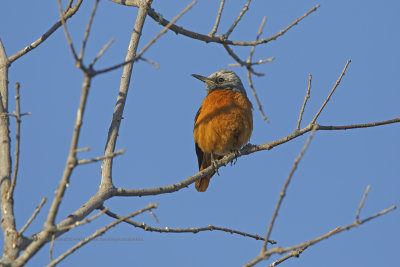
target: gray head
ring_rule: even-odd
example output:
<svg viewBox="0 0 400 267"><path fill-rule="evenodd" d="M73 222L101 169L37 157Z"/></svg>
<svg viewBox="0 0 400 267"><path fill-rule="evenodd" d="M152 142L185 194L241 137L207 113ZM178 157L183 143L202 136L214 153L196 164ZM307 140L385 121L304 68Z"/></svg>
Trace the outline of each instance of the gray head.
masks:
<svg viewBox="0 0 400 267"><path fill-rule="evenodd" d="M212 90L223 89L233 90L241 93L245 95L247 95L244 87L240 79L233 71L225 69L223 69L215 72L208 77L200 76L201 75L192 74L192 76L206 83L206 89L208 95Z"/></svg>

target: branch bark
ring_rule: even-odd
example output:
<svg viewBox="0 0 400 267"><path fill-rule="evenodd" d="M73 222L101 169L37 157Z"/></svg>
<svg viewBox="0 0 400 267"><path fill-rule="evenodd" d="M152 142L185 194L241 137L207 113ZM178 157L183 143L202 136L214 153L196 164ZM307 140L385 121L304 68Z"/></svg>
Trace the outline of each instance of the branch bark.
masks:
<svg viewBox="0 0 400 267"><path fill-rule="evenodd" d="M4 239L4 247L2 260L5 264L9 264L15 259L18 254L18 250L16 246L17 234L15 222L14 209L12 195L9 197L8 193L11 188L11 173L12 169L11 164L11 158L9 130L8 101L8 69L10 64L3 45L0 39L0 172L1 194L1 223Z"/></svg>
<svg viewBox="0 0 400 267"><path fill-rule="evenodd" d="M104 155L110 154L114 152L124 109L128 93L134 60L136 58L136 54L143 26L151 4L151 0L140 0L139 9L135 25L131 37L125 61L128 62L132 61L132 62L124 66L117 99L110 127L109 128L107 141L106 143ZM101 188L106 188L110 189L114 188L112 181L112 166L113 158L107 158L103 160L102 169Z"/></svg>

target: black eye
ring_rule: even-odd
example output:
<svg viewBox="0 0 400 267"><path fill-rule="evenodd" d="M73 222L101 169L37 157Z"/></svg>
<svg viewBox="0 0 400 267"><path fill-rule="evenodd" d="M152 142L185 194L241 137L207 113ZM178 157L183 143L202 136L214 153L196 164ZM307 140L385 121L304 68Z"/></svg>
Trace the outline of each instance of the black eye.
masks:
<svg viewBox="0 0 400 267"><path fill-rule="evenodd" d="M220 77L218 79L217 77L217 82L220 83L224 82L225 81L224 78Z"/></svg>

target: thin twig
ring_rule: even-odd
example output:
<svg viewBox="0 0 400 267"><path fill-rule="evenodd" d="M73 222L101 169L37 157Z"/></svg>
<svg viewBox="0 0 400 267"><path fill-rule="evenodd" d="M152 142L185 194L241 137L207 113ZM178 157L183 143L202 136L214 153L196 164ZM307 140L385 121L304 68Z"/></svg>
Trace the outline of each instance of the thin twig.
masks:
<svg viewBox="0 0 400 267"><path fill-rule="evenodd" d="M49 259L51 263L53 260L53 251L55 238L55 234L54 233L51 237L51 241L49 249Z"/></svg>
<svg viewBox="0 0 400 267"><path fill-rule="evenodd" d="M39 38L35 41L23 49L19 51L13 55L9 57L9 62L11 63L18 59L19 58L37 47L41 44L57 30L62 24L61 20L59 20L45 33ZM68 6L64 12L63 13L63 18L65 21L72 17L78 10L83 0L78 0L75 5L71 8L72 1L69 2Z"/></svg>
<svg viewBox="0 0 400 267"><path fill-rule="evenodd" d="M74 0L69 0L69 1L67 5L66 10L70 9L72 6L72 4Z"/></svg>
<svg viewBox="0 0 400 267"><path fill-rule="evenodd" d="M16 141L15 156L14 169L12 181L9 192L8 193L8 198L12 198L16 184L19 165L20 149L20 133L21 121L20 100L20 83L18 82L15 84L16 94L15 98L16 100Z"/></svg>
<svg viewBox="0 0 400 267"><path fill-rule="evenodd" d="M78 57L80 61L82 61L84 54L84 52L88 38L91 28L94 16L96 12L99 1L100 0L95 0L95 2L86 28L85 31L84 39L83 39L81 48L80 52L79 57Z"/></svg>
<svg viewBox="0 0 400 267"><path fill-rule="evenodd" d="M157 69L161 68L160 67L159 64L158 64L155 62L143 57L140 57L139 60L142 60L152 65Z"/></svg>
<svg viewBox="0 0 400 267"><path fill-rule="evenodd" d="M266 116L264 112L256 91L254 87L251 75L254 72L250 65L247 65L247 74L249 85L250 87L257 104L257 106L262 116L263 120L264 120L268 123L270 122L267 116ZM256 42L259 39L261 35L266 21L266 17L264 17L259 28L256 38ZM252 58L255 51L255 44L251 49L249 56L246 63L251 64ZM274 60L274 58L270 58L270 61Z"/></svg>
<svg viewBox="0 0 400 267"><path fill-rule="evenodd" d="M244 267L248 267L253 266L264 259L268 259L271 255L276 254L281 254L298 249L311 246L320 242L332 236L337 234L351 229L383 215L395 209L396 209L396 205L386 209L362 220L358 223L355 222L346 226L336 228L332 230L325 234L311 240L292 246L283 248L281 247L277 247L267 250L266 251L245 264Z"/></svg>
<svg viewBox="0 0 400 267"><path fill-rule="evenodd" d="M63 14L61 0L58 0L59 10L60 16L60 20L62 24L67 41L76 63L77 68L81 68L81 61L78 57L75 48L74 48L72 40L67 28L65 19Z"/></svg>
<svg viewBox="0 0 400 267"><path fill-rule="evenodd" d="M98 59L102 57L105 52L114 41L114 39L111 39L100 51L96 56L91 63L90 62L89 68L93 68L94 64L96 63Z"/></svg>
<svg viewBox="0 0 400 267"><path fill-rule="evenodd" d="M269 265L267 266L270 267L274 267L287 260L293 257L299 257L302 252L309 247L307 246L304 247L300 249L294 250L287 254L281 258L275 261Z"/></svg>
<svg viewBox="0 0 400 267"><path fill-rule="evenodd" d="M225 2L225 0L221 0L220 6L218 12L216 19L215 25L214 25L212 30L211 31L208 35L210 36L214 36L218 29L219 24Z"/></svg>
<svg viewBox="0 0 400 267"><path fill-rule="evenodd" d="M315 123L318 117L324 108L337 87L340 83L342 78L344 75L347 68L351 61L352 60L347 60L346 64L341 73L335 84L327 98L326 98L324 102L315 116L311 122L311 124Z"/></svg>
<svg viewBox="0 0 400 267"><path fill-rule="evenodd" d="M57 231L63 231L72 229L78 226L81 226L87 223L89 223L95 219L99 217L107 211L107 208L104 208L98 213L87 219L82 221L78 221L73 224L62 227L57 228Z"/></svg>
<svg viewBox="0 0 400 267"><path fill-rule="evenodd" d="M81 97L79 105L77 112L76 119L73 131L72 138L69 151L65 168L57 189L55 193L55 198L54 198L49 211L45 225L50 229L54 226L55 219L58 212L59 207L62 201L63 197L71 176L72 172L75 167L77 163L76 152L79 139L84 114L91 82L91 77L85 74L85 78L82 87Z"/></svg>
<svg viewBox="0 0 400 267"><path fill-rule="evenodd" d="M150 214L152 215L156 222L157 223L159 223L159 221L156 215L153 211L154 210L149 210Z"/></svg>
<svg viewBox="0 0 400 267"><path fill-rule="evenodd" d="M68 250L53 261L52 261L46 266L50 267L54 266L71 254L78 249L84 245L88 243L97 237L102 235L107 231L118 224L125 220L138 215L148 210L155 208L157 208L157 204L149 204L144 208L138 211L136 211L126 216L124 216L115 221L100 229L95 232L91 235L80 242Z"/></svg>
<svg viewBox="0 0 400 267"><path fill-rule="evenodd" d="M267 18L268 17L264 16L260 26L256 37L256 41L258 41L262 34ZM255 51L256 45L253 45L249 54L249 56L247 62L250 63L252 59L253 55Z"/></svg>
<svg viewBox="0 0 400 267"><path fill-rule="evenodd" d="M45 203L47 199L46 197L43 197L40 203L36 208L31 216L25 224L20 230L18 233L20 237L29 226L36 217L39 212Z"/></svg>
<svg viewBox="0 0 400 267"><path fill-rule="evenodd" d="M87 151L91 150L90 149L90 147L88 146L83 148L77 149L74 151L77 153Z"/></svg>
<svg viewBox="0 0 400 267"><path fill-rule="evenodd" d="M372 186L368 185L364 194L358 208L356 215L355 222L358 223L359 223L359 217L361 210L363 206L368 193L371 187Z"/></svg>
<svg viewBox="0 0 400 267"><path fill-rule="evenodd" d="M227 32L224 34L224 38L227 39L237 25L240 20L241 20L243 16L247 11L250 4L251 0L247 0L246 4L240 12L238 16Z"/></svg>
<svg viewBox="0 0 400 267"><path fill-rule="evenodd" d="M320 7L320 4L311 9L288 26L276 34L268 38L257 41L245 42L247 41L237 41L227 40L222 36L213 36L205 35L185 29L181 26L173 25L169 29L175 32L175 33L184 35L190 38L200 40L209 43L213 42L216 43L232 45L243 46L250 46L257 45L269 42L276 39L284 34L302 20ZM157 12L153 9L150 9L148 13L151 18L163 26L166 26L169 22L168 20L164 19L163 15ZM129 6L135 6L134 2L137 1L129 0L111 0L111 1L122 5Z"/></svg>
<svg viewBox="0 0 400 267"><path fill-rule="evenodd" d="M258 96L255 90L252 79L250 70L248 68L247 73L247 74L249 85L254 96L257 104L257 108L258 108L262 116L263 120L265 120L268 124L270 121L264 112L261 104L258 98Z"/></svg>
<svg viewBox="0 0 400 267"><path fill-rule="evenodd" d="M272 217L267 231L266 237L265 237L263 246L261 250L261 254L265 252L267 248L267 243L265 240L269 239L279 210L284 197L285 197L287 189L295 171L296 171L298 165L309 145L312 138L315 133L316 129L313 129L313 130L309 136L303 147L301 151L295 160L292 168L280 193L278 202L277 203Z"/></svg>
<svg viewBox="0 0 400 267"><path fill-rule="evenodd" d="M310 97L310 92L312 79L312 75L310 73L309 75L309 80L307 92L303 102L302 108L301 108L297 124L296 129L296 131L299 131L302 119L303 114L308 100Z"/></svg>
<svg viewBox="0 0 400 267"><path fill-rule="evenodd" d="M227 65L230 67L235 67L242 66L251 67L255 65L259 65L264 63L271 62L275 60L275 57L269 57L271 58L255 61L257 62L243 62L243 64L237 63L233 63Z"/></svg>
<svg viewBox="0 0 400 267"><path fill-rule="evenodd" d="M223 45L226 50L231 57L241 65L239 66L246 66L254 75L258 76L262 76L265 74L261 73L258 73L253 70L248 64L248 63L240 59L228 45L225 44Z"/></svg>
<svg viewBox="0 0 400 267"><path fill-rule="evenodd" d="M144 223L141 223L130 220L125 220L123 221L135 227L140 228L146 231L152 232L167 233L194 233L194 234L205 231L213 231L213 230L226 232L228 233L240 235L245 237L249 237L253 238L257 240L265 240L261 236L257 235L250 234L243 232L227 228L219 227L211 225L205 227L195 228L189 227L191 228L172 228L166 227L162 228L150 226ZM108 210L106 213L109 216L118 219L122 217ZM272 244L276 244L276 241L272 240L267 241ZM105 207L100 207L103 208Z"/></svg>
<svg viewBox="0 0 400 267"><path fill-rule="evenodd" d="M191 3L183 10L176 16L166 25L162 31L161 31L147 43L137 55L136 58L140 58L151 45L164 34L168 31L168 30L176 21L188 11L197 3L197 0L195 0Z"/></svg>
<svg viewBox="0 0 400 267"><path fill-rule="evenodd" d="M91 163L103 160L108 158L112 158L125 153L125 149L122 149L117 151L103 156L97 157L90 159L86 159L78 160L77 163L79 165Z"/></svg>

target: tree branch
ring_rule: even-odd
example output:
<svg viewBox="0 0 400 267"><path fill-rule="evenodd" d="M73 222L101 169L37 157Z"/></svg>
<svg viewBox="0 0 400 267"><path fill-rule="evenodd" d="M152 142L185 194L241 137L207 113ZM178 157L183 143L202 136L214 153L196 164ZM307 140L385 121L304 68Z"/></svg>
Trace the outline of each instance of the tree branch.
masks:
<svg viewBox="0 0 400 267"><path fill-rule="evenodd" d="M10 264L18 254L18 249L13 245L18 237L15 224L15 220L13 200L7 196L11 186L11 155L9 131L8 100L8 69L10 64L1 40L0 41L0 167L1 199L1 225L3 232L4 244L2 261L6 264Z"/></svg>
<svg viewBox="0 0 400 267"><path fill-rule="evenodd" d="M210 33L208 35L212 37L214 36L218 29L219 24L225 2L225 0L221 0L220 6L218 12L216 19L215 25L214 26Z"/></svg>
<svg viewBox="0 0 400 267"><path fill-rule="evenodd" d="M303 114L308 100L310 97L310 92L312 79L312 75L310 73L309 76L309 80L307 92L303 102L302 108L301 108L297 124L296 129L297 132L300 128L301 123Z"/></svg>
<svg viewBox="0 0 400 267"><path fill-rule="evenodd" d="M321 130L339 130L372 127L394 123L400 123L400 117L394 119L383 121L365 124L337 126L324 126L316 124L312 125L310 124L304 128L280 139L259 145L253 145L249 144L244 147L237 153L230 153L220 160L215 161L215 168L220 168L221 166L225 166L230 162L236 158L264 150L270 150L275 147L288 142L312 130L314 126L316 131ZM187 187L191 184L209 174L213 173L216 170L211 166L182 181L177 183L166 186L146 189L130 189L120 188L113 190L112 194L116 196L142 196L163 194L175 192Z"/></svg>
<svg viewBox="0 0 400 267"><path fill-rule="evenodd" d="M185 29L182 27L175 25L173 25L169 28L176 33L181 34L190 38L200 40L209 43L213 42L214 43L242 46L250 46L257 45L269 42L276 39L286 33L290 29L297 24L306 17L318 9L321 5L317 5L296 20L288 26L276 34L268 38L262 39L263 40L249 42L245 41L237 41L227 40L222 36L213 36L205 35ZM158 13L153 9L150 9L148 13L151 18L163 26L166 26L169 22L168 20L164 19L162 14ZM127 6L137 6L132 2L137 2L130 0L109 0L116 3Z"/></svg>
<svg viewBox="0 0 400 267"><path fill-rule="evenodd" d="M16 103L16 143L15 154L14 171L11 185L10 189L8 193L8 198L13 198L14 189L15 189L18 171L19 164L20 146L20 128L21 122L20 101L20 95L19 91L20 87L20 83L17 82L15 86L16 90L16 97L15 95Z"/></svg>
<svg viewBox="0 0 400 267"><path fill-rule="evenodd" d="M265 240L269 239L279 210L284 197L285 197L287 189L295 171L296 171L298 165L308 147L313 136L315 132L315 128L309 136L303 147L301 151L295 160L292 168L280 193L278 202L277 203L272 217L265 237L263 246L262 245L261 253L265 252L267 248L267 243Z"/></svg>
<svg viewBox="0 0 400 267"><path fill-rule="evenodd" d="M47 199L48 198L44 197L43 198L40 203L36 208L32 215L31 216L25 224L18 233L21 236L24 232L29 226L36 217L39 212L45 203Z"/></svg>
<svg viewBox="0 0 400 267"><path fill-rule="evenodd" d="M92 12L90 17L86 28L85 31L84 39L83 39L81 48L80 53L78 57L81 62L83 60L84 52L89 34L91 29L92 24L95 13L96 12L99 1L100 0L95 0L94 6L93 7Z"/></svg>
<svg viewBox="0 0 400 267"><path fill-rule="evenodd" d="M167 233L193 233L195 234L199 232L206 231L212 231L214 230L221 231L233 234L237 234L245 237L249 237L253 238L257 240L265 240L261 236L257 235L250 234L243 232L227 228L218 227L216 226L210 225L206 227L195 228L189 227L191 228L178 228L176 229L167 227L163 228L153 227L148 225L144 223L140 223L127 219L123 221L137 228L140 228L146 231L152 232ZM109 210L105 212L108 216L119 219L123 216L118 215L114 213ZM272 244L276 244L275 240L268 240L268 242ZM105 207L101 207L102 210Z"/></svg>
<svg viewBox="0 0 400 267"><path fill-rule="evenodd" d="M237 25L239 21L240 21L243 16L247 11L250 4L251 0L247 0L246 4L240 12L238 16L227 32L224 34L224 38L227 39Z"/></svg>
<svg viewBox="0 0 400 267"><path fill-rule="evenodd" d="M77 161L77 165L79 165L91 163L103 160L108 158L112 158L125 153L125 149L120 149L122 150L119 150L110 154L98 157L97 157L90 159L85 159L79 160Z"/></svg>
<svg viewBox="0 0 400 267"><path fill-rule="evenodd" d="M141 0L135 25L131 35L131 37L125 61L130 63L126 64L123 69L120 86L111 124L109 128L107 140L104 155L110 154L114 152L124 109L127 97L134 62L138 45L142 31L143 26L148 12L150 8L151 1ZM102 170L101 187L113 188L112 179L112 158L106 158L102 164Z"/></svg>
<svg viewBox="0 0 400 267"><path fill-rule="evenodd" d="M340 75L330 93L327 98L326 98L324 102L315 116L311 122L312 124L315 123L315 122L326 105L330 99L330 98L339 84L340 84L341 80L344 75L347 68L351 61L352 60L347 60L346 64Z"/></svg>
<svg viewBox="0 0 400 267"><path fill-rule="evenodd" d="M28 46L13 55L9 57L9 60L10 64L19 58L37 47L41 44L49 37L62 25L61 20L60 20L54 24L49 30L38 39ZM83 0L78 0L76 4L72 7L70 9L70 4L67 8L63 13L63 18L65 21L72 17L78 10Z"/></svg>
<svg viewBox="0 0 400 267"><path fill-rule="evenodd" d="M283 248L281 247L277 247L261 252L259 256L255 257L255 258L242 266L248 267L253 266L259 262L263 260L268 259L271 255L276 254L282 254L291 251L299 249L304 249L308 247L318 243L332 236L342 232L346 230L350 230L351 229L367 222L373 219L383 215L395 209L396 209L396 205L391 207L358 222L355 222L346 226L336 228L323 235L308 241L292 246Z"/></svg>
<svg viewBox="0 0 400 267"><path fill-rule="evenodd" d="M55 260L50 262L47 266L50 267L54 266L60 262L68 256L84 245L88 243L97 237L102 235L107 231L121 222L125 220L138 215L148 210L153 208L157 208L157 204L149 204L144 208L135 212L132 213L126 216L124 216L115 221L100 229L71 248L61 255L56 259Z"/></svg>
<svg viewBox="0 0 400 267"><path fill-rule="evenodd" d="M191 3L183 10L168 23L161 32L160 32L147 43L137 55L136 57L137 59L141 57L146 51L150 46L154 44L154 42L167 32L168 29L182 16L194 6L197 2L197 0L195 0Z"/></svg>

